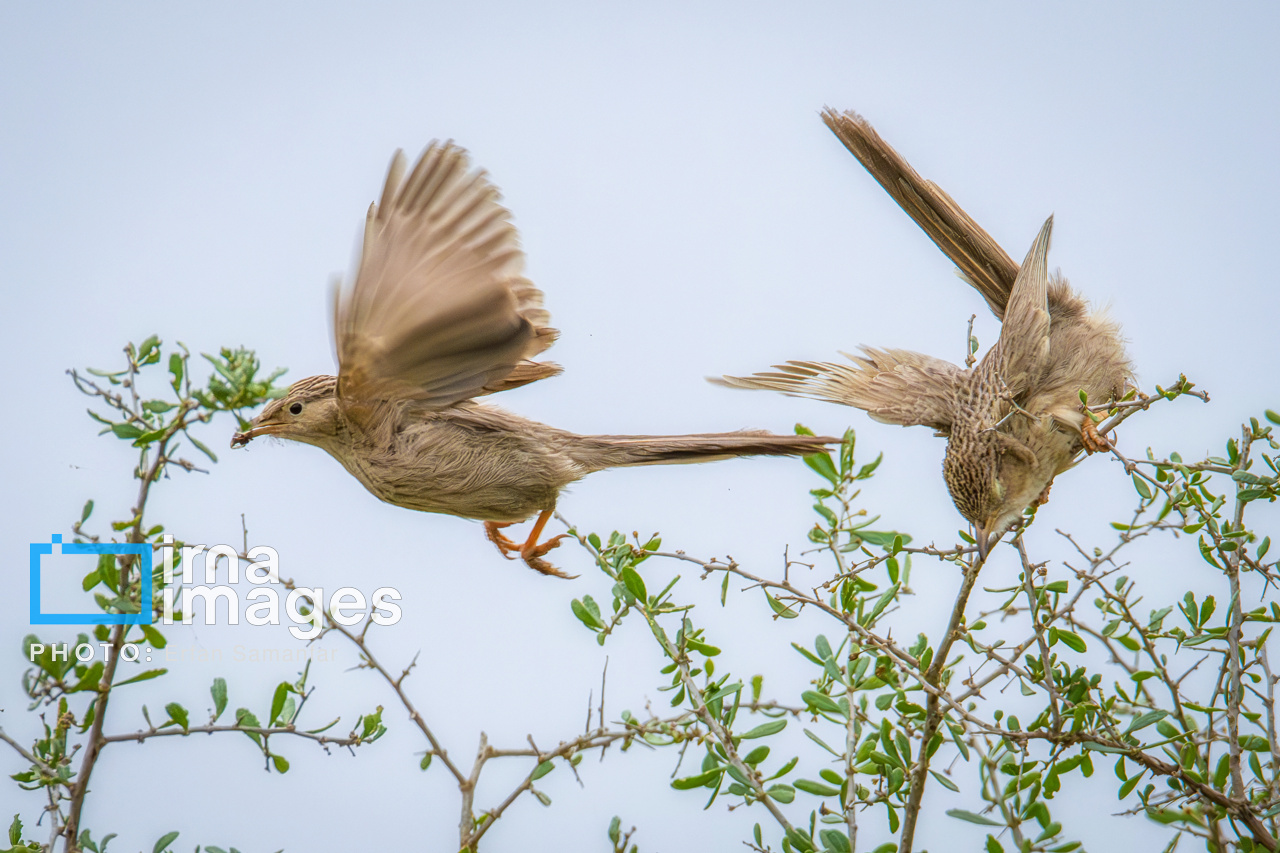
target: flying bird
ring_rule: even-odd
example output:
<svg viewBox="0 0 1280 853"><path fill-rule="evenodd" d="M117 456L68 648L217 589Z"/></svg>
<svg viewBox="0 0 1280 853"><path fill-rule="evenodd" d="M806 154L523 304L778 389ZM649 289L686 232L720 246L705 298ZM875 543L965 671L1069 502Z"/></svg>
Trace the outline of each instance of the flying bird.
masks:
<svg viewBox="0 0 1280 853"><path fill-rule="evenodd" d="M794 456L816 453L839 438L773 435L762 431L673 436L579 435L532 421L474 399L558 375L560 366L532 360L556 340L540 290L522 275L524 257L509 213L484 171L471 170L465 150L450 143L431 143L408 175L402 152L393 158L380 201L369 208L354 286L334 289L334 328L338 376L312 376L295 383L231 439L232 448L245 446L255 437L268 435L314 445L330 453L376 497L400 507L482 520L489 538L509 560L518 552L527 565L545 574L568 577L543 558L567 533L538 543L563 488L590 473L611 467L699 462L753 455ZM523 545L510 541L501 531L536 514L537 520Z"/></svg>
<svg viewBox="0 0 1280 853"><path fill-rule="evenodd" d="M1091 405L1125 396L1133 374L1118 325L1104 313L1093 311L1064 278L1046 273L1053 216L1044 223L1021 267L939 187L925 180L856 113L826 110L822 119L870 173L956 265L960 276L981 294L1002 325L999 340L974 366L963 368L938 358L904 350L861 347L861 355L847 355L848 363L791 361L748 377L724 377L710 381L733 387L767 389L854 406L882 423L929 426L948 441L943 467L944 479L957 509L973 526L980 560L1030 505L1046 502L1054 478L1071 466L1082 449L1089 453L1110 449L1082 404L1082 391Z"/></svg>

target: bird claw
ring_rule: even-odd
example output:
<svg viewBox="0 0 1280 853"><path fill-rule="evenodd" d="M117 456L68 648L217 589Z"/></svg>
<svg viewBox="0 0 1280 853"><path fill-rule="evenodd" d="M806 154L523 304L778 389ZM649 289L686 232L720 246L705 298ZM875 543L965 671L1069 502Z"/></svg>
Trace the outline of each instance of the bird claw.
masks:
<svg viewBox="0 0 1280 853"><path fill-rule="evenodd" d="M501 529L511 526L511 523L502 523L490 521L485 521L484 526L486 536L498 549L507 560L514 560L513 554L522 550L521 546L511 540L501 533Z"/></svg>
<svg viewBox="0 0 1280 853"><path fill-rule="evenodd" d="M1105 452L1111 450L1112 446L1108 439L1101 435L1092 419L1086 416L1081 432L1082 444L1087 453Z"/></svg>
<svg viewBox="0 0 1280 853"><path fill-rule="evenodd" d="M538 545L532 545L528 544L519 550L525 563L531 568L543 574L568 579L573 579L579 576L566 574L542 558L551 550L559 546L562 539L567 538L569 534L560 534Z"/></svg>

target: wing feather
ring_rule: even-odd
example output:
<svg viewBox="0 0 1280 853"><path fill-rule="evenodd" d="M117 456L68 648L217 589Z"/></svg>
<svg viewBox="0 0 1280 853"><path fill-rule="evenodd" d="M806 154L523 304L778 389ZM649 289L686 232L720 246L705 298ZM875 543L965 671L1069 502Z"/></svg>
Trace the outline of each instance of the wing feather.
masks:
<svg viewBox="0 0 1280 853"><path fill-rule="evenodd" d="M525 260L508 210L500 204L500 194L482 170L472 171L465 151L451 143L431 143L406 177L405 159L399 151L393 158L379 203L370 206L354 287L334 293L334 334L339 366L339 399L348 407L359 409L388 398L414 399L434 409L552 375L559 370L530 368L528 360L550 346L558 333L548 326L549 315L542 307L542 292L521 275Z"/></svg>

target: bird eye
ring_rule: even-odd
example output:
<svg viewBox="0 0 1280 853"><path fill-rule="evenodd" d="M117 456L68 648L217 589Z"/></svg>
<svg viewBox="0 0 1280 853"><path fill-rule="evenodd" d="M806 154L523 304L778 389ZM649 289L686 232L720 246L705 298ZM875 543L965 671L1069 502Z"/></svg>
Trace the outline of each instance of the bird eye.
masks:
<svg viewBox="0 0 1280 853"><path fill-rule="evenodd" d="M294 402L289 408L290 413L294 415L298 415L302 412L303 406L300 402Z"/></svg>

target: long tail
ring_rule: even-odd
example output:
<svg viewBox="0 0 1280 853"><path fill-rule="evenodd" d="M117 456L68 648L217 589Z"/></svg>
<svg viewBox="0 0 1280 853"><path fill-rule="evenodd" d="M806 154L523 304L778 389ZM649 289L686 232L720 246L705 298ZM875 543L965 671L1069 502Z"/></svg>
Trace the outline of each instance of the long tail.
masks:
<svg viewBox="0 0 1280 853"><path fill-rule="evenodd" d="M774 367L774 371L760 372L748 377L708 377L711 383L727 387L778 391L790 396L805 397L856 407L867 412L877 421L902 425L927 425L940 432L947 432L953 423L957 394L964 382L964 371L946 361L910 351L862 347L862 355L845 354L853 363L835 363L791 361Z"/></svg>
<svg viewBox="0 0 1280 853"><path fill-rule="evenodd" d="M822 114L823 121L875 179L958 268L962 277L982 295L996 316L1002 319L1019 269L1018 265L980 225L952 200L950 196L934 183L921 177L904 158L883 140L863 117L851 110L841 114L827 107Z"/></svg>
<svg viewBox="0 0 1280 853"><path fill-rule="evenodd" d="M614 467L707 462L743 456L800 456L823 452L826 445L839 444L842 439L826 436L783 436L761 431L744 430L730 433L666 436L601 435L577 437L568 450L576 461L593 471Z"/></svg>

